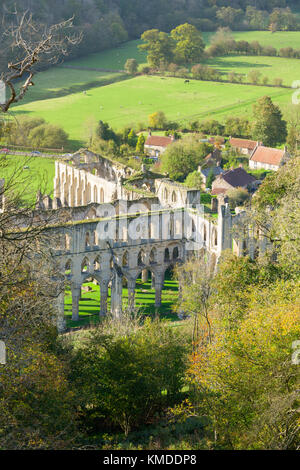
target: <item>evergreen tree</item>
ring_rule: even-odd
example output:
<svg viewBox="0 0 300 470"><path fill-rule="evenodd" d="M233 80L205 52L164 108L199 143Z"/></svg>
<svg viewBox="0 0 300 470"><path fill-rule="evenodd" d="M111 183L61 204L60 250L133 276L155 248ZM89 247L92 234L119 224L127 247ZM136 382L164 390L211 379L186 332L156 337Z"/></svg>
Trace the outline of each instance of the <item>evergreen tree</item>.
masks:
<svg viewBox="0 0 300 470"><path fill-rule="evenodd" d="M145 138L143 134L140 134L137 141L136 147L136 151L141 152L139 153L144 153Z"/></svg>

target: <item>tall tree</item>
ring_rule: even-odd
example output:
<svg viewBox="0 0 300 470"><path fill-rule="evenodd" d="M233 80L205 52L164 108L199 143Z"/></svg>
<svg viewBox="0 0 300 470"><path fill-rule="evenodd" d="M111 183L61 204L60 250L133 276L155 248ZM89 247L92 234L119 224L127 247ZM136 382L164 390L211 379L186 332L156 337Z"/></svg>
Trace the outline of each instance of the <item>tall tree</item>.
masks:
<svg viewBox="0 0 300 470"><path fill-rule="evenodd" d="M172 38L166 33L162 32L157 29L153 29L144 32L140 38L146 43L138 46L142 51L146 51L148 53L147 58L148 63L152 67L158 68L163 62L168 63L172 62L173 56L173 50L174 46Z"/></svg>
<svg viewBox="0 0 300 470"><path fill-rule="evenodd" d="M176 43L175 52L175 58L176 62L189 63L199 61L203 57L203 53L205 46L202 35L194 25L186 23L181 25L180 25L171 31L171 36Z"/></svg>
<svg viewBox="0 0 300 470"><path fill-rule="evenodd" d="M263 142L267 146L275 146L284 143L287 137L287 123L282 117L282 113L279 107L273 103L271 97L265 96L260 98L256 104L254 104L253 108L255 119L252 132L252 139Z"/></svg>

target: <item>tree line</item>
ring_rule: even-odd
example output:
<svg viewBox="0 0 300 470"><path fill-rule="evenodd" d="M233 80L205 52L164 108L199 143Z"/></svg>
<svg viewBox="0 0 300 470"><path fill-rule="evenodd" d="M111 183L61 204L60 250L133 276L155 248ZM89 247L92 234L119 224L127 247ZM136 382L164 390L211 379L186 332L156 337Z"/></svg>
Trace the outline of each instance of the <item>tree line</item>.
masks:
<svg viewBox="0 0 300 470"><path fill-rule="evenodd" d="M241 1L205 0L193 1L173 0L169 3L162 0L154 0L150 2L146 0L111 0L107 3L103 0L46 0L42 2L38 0L3 0L0 7L0 31L2 47L0 54L0 70L6 67L7 62L13 60L15 52L2 34L15 23L16 19L15 11L23 12L29 10L33 15L33 19L39 24L47 25L57 23L74 16L75 32L83 32L83 40L70 53L70 58L80 57L92 52L96 52L116 46L130 39L136 39L146 30L154 28L167 32L186 21L202 31L214 31L219 27L226 26L236 30L252 30L272 28L282 30L294 30L300 28L296 17L287 6L294 6L294 1L284 0Z"/></svg>

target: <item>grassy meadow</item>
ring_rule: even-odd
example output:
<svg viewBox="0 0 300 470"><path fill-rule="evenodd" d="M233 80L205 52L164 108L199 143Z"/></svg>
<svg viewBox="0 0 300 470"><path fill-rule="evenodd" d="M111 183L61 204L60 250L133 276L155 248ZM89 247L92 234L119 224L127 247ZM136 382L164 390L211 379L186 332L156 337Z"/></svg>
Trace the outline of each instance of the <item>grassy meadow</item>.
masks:
<svg viewBox="0 0 300 470"><path fill-rule="evenodd" d="M85 142L87 139L91 120L95 123L99 120L107 121L114 129L119 129L127 125L134 125L141 121L147 125L149 114L159 110L164 111L168 119L184 122L195 119L201 119L216 118L222 120L228 115L252 115L252 105L262 96L267 95L271 96L274 102L282 106L291 101L292 90L272 87L262 87L191 80L189 84L185 84L183 79L152 76L140 76L132 79L112 84L105 87L92 88L86 94L76 93L61 97L17 105L12 109L16 115L25 114L29 116L42 116L46 121L62 126L69 134L71 139L76 139Z"/></svg>
<svg viewBox="0 0 300 470"><path fill-rule="evenodd" d="M247 81L247 75L251 70L255 70L261 72L261 78L266 75L269 79L269 84L273 83L274 79L278 78L282 78L285 86L291 87L295 80L300 80L300 60L298 59L281 58L277 57L253 56L227 56L225 57L217 57L207 60L206 64L215 68L225 75L223 78L227 79L226 75L232 71L241 74L245 77L245 81Z"/></svg>
<svg viewBox="0 0 300 470"><path fill-rule="evenodd" d="M142 51L138 50L138 45L143 43L141 40L132 40L134 41L129 41L115 48L106 50L98 53L94 53L82 58L77 59L66 62L66 65L85 67L94 68L101 68L115 70L123 70L126 62L128 58L135 58L139 64L147 63L147 55Z"/></svg>
<svg viewBox="0 0 300 470"><path fill-rule="evenodd" d="M0 154L0 178L5 178L8 184L11 182L13 188L16 193L21 196L23 200L30 204L34 203L36 195L36 193L39 189L45 194L53 195L53 182L55 174L55 159L51 158L22 156L16 155L11 155L5 156Z"/></svg>
<svg viewBox="0 0 300 470"><path fill-rule="evenodd" d="M257 41L264 46L271 46L280 49L286 47L292 47L295 49L300 49L300 31L280 31L273 33L269 31L233 31L232 35L236 41L242 40L250 42ZM204 32L203 37L206 44L209 45L211 40L215 33L213 32Z"/></svg>

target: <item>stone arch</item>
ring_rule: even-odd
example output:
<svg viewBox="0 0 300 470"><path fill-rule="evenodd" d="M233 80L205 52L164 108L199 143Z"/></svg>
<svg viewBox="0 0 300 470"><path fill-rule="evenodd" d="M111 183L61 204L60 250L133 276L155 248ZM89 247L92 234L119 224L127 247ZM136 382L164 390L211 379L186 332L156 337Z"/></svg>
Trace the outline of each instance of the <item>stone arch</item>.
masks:
<svg viewBox="0 0 300 470"><path fill-rule="evenodd" d="M90 232L86 232L85 239L85 246L86 248L91 247L91 241Z"/></svg>
<svg viewBox="0 0 300 470"><path fill-rule="evenodd" d="M81 265L81 273L86 273L90 271L90 262L88 258L86 257L85 257L82 262Z"/></svg>
<svg viewBox="0 0 300 470"><path fill-rule="evenodd" d="M164 261L166 262L170 261L170 255L169 248L165 248L164 255Z"/></svg>
<svg viewBox="0 0 300 470"><path fill-rule="evenodd" d="M145 259L146 255L143 249L142 248L138 254L137 261L137 265L140 266L144 265L145 263Z"/></svg>
<svg viewBox="0 0 300 470"><path fill-rule="evenodd" d="M150 264L153 264L157 262L157 251L155 247L153 247L150 252L149 260Z"/></svg>
<svg viewBox="0 0 300 470"><path fill-rule="evenodd" d="M207 240L207 230L206 225L204 222L203 229L203 241L206 242Z"/></svg>
<svg viewBox="0 0 300 470"><path fill-rule="evenodd" d="M97 187L98 186L94 185L93 194L93 200L96 204L98 201L98 194Z"/></svg>
<svg viewBox="0 0 300 470"><path fill-rule="evenodd" d="M172 203L176 203L177 201L177 195L175 191L176 190L173 190L171 198Z"/></svg>
<svg viewBox="0 0 300 470"><path fill-rule="evenodd" d="M65 275L71 275L72 269L72 261L70 258L65 264Z"/></svg>
<svg viewBox="0 0 300 470"><path fill-rule="evenodd" d="M94 270L96 271L100 271L101 265L101 259L99 254L95 259L93 264L94 266Z"/></svg>
<svg viewBox="0 0 300 470"><path fill-rule="evenodd" d="M173 248L173 252L172 256L173 260L177 260L179 257L179 247L177 246Z"/></svg>
<svg viewBox="0 0 300 470"><path fill-rule="evenodd" d="M100 190L100 203L104 203L104 191L102 187Z"/></svg>
<svg viewBox="0 0 300 470"><path fill-rule="evenodd" d="M166 201L168 201L169 195L168 190L165 186L163 193L163 199Z"/></svg>

